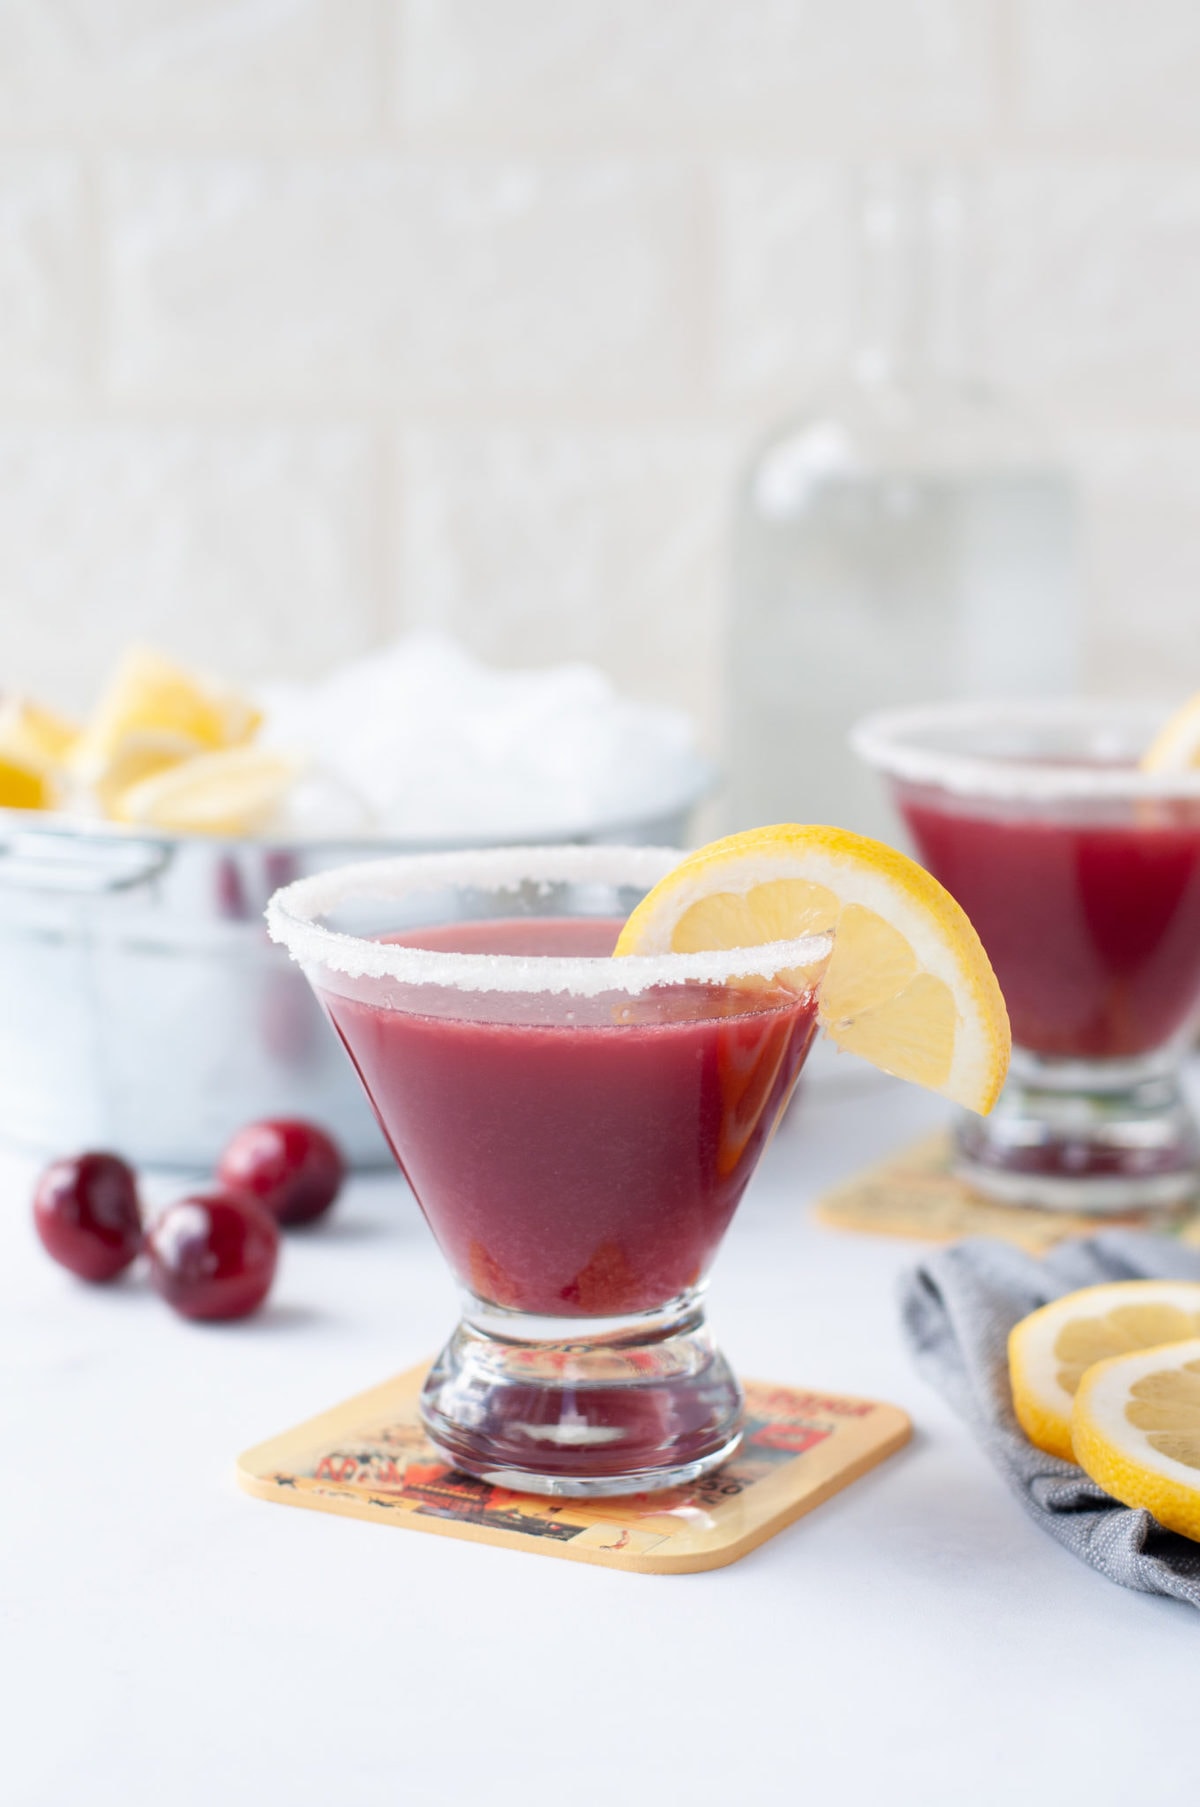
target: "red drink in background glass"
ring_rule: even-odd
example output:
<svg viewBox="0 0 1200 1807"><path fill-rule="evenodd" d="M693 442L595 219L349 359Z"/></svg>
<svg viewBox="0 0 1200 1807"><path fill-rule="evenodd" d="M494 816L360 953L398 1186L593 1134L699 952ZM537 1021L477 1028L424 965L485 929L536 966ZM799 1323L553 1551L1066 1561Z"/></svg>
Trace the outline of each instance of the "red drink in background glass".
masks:
<svg viewBox="0 0 1200 1807"><path fill-rule="evenodd" d="M1200 1193L1200 1131L1181 1085L1181 1062L1200 1008L1200 769L1145 769L1143 760L1167 714L1144 704L1077 699L943 704L874 716L857 725L854 738L860 756L887 778L920 858L967 912L992 962L1009 1011L1014 1043L1006 1086L988 1118L960 1116L953 1135L957 1170L979 1191L1007 1202L1102 1214L1175 1207Z"/></svg>
<svg viewBox="0 0 1200 1807"><path fill-rule="evenodd" d="M1018 805L973 805L971 800L899 785L897 798L921 859L964 908L981 937L1002 986L1018 1046L1049 1058L1123 1061L1156 1050L1187 1026L1200 1000L1200 803L1132 800L1107 807L1104 820L1023 813Z"/></svg>
<svg viewBox="0 0 1200 1807"><path fill-rule="evenodd" d="M739 987L674 985L665 1004L619 994L445 997L443 1016L424 997L405 1010L324 992L321 998L362 1079L392 1148L457 1278L477 1296L495 1305L546 1316L595 1318L650 1311L685 1292L704 1276L801 1068L816 1026L815 1000L773 986ZM396 944L464 954L597 957L611 955L621 922L582 917L500 919L446 925L386 938Z"/></svg>

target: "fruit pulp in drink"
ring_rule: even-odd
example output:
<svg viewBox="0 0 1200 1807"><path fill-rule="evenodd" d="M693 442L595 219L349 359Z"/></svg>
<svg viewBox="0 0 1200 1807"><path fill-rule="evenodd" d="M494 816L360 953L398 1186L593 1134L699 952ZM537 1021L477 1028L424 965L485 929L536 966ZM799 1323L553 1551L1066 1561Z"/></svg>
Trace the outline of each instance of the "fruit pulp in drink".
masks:
<svg viewBox="0 0 1200 1807"><path fill-rule="evenodd" d="M1152 799L1106 800L1102 812L1089 804L1040 815L1013 802L981 804L945 793L900 784L897 797L923 863L958 900L976 928L1002 985L1016 1045L1047 1058L1094 1061L1134 1059L1166 1045L1190 1023L1200 1005L1200 803Z"/></svg>
<svg viewBox="0 0 1200 1807"><path fill-rule="evenodd" d="M640 994L468 993L425 985L404 988L395 1006L323 990L322 1001L360 1076L390 1145L459 1281L490 1304L545 1316L598 1318L652 1311L684 1293L704 1276L799 1073L816 1027L816 996L778 981L738 985L671 984ZM611 955L621 925L617 920L575 917L502 919L444 924L387 939L448 952L584 958Z"/></svg>

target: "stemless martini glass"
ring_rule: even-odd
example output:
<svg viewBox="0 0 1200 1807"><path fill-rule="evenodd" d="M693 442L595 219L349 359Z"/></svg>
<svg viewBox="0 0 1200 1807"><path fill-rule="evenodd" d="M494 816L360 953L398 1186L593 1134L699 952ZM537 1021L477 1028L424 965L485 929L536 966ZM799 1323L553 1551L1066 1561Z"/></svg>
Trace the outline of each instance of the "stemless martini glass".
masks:
<svg viewBox="0 0 1200 1807"><path fill-rule="evenodd" d="M345 868L288 886L270 901L268 926L303 968L357 1070L388 1141L460 1286L463 1317L426 1379L420 1410L430 1439L461 1471L520 1490L575 1496L647 1490L691 1480L726 1460L740 1440L741 1389L705 1325L703 1298L711 1261L798 1076L816 1027L816 989L833 946L825 935L723 953L611 958L623 918L681 856L647 848L563 847L414 856Z"/></svg>
<svg viewBox="0 0 1200 1807"><path fill-rule="evenodd" d="M854 731L856 751L887 777L922 860L969 914L990 958L1008 1005L1014 1043L1008 1085L990 1118L962 1118L956 1135L960 1168L979 1190L1004 1200L1096 1212L1174 1205L1200 1190L1200 1136L1180 1089L1180 1064L1200 1015L1200 772L1145 773L1137 763L1167 713L1141 705L1075 701L947 705L870 717Z"/></svg>

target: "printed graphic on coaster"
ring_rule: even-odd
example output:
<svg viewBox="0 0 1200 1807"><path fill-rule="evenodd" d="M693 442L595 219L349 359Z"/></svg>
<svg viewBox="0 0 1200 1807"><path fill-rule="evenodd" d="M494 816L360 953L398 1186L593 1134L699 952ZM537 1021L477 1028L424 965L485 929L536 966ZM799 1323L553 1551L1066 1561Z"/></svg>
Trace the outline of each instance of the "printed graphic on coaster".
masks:
<svg viewBox="0 0 1200 1807"><path fill-rule="evenodd" d="M429 1364L423 1364L243 1454L237 1464L239 1485L259 1498L480 1542L648 1573L696 1572L732 1563L872 1468L907 1442L912 1430L907 1414L889 1404L748 1381L745 1435L738 1453L719 1470L695 1483L666 1492L600 1500L562 1500L511 1492L454 1472L425 1439L416 1404Z"/></svg>
<svg viewBox="0 0 1200 1807"><path fill-rule="evenodd" d="M819 1198L815 1208L817 1219L831 1228L935 1241L950 1241L966 1235L995 1236L1012 1242L1037 1255L1064 1238L1094 1233L1098 1228L1149 1227L1170 1231L1200 1246L1200 1217L1193 1213L1170 1221L1161 1213L1106 1215L1101 1226L1095 1217L996 1203L981 1197L951 1171L950 1139L943 1130L891 1155Z"/></svg>

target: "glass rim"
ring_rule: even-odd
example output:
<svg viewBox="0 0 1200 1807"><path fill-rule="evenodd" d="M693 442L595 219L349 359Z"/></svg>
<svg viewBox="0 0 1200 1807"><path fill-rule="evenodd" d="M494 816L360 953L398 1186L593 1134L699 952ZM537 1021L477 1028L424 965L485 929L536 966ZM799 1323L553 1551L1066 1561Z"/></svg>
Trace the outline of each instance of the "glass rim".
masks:
<svg viewBox="0 0 1200 1807"><path fill-rule="evenodd" d="M562 993L591 998L612 992L636 995L653 987L688 983L719 984L742 979L772 979L785 970L822 966L832 953L833 934L820 933L730 950L621 956L537 956L448 952L390 943L329 928L316 919L350 898L383 902L453 887L501 890L532 882L546 888L562 882L652 887L686 856L680 850L649 847L561 845L415 854L352 864L301 879L275 892L265 911L269 936L303 967L323 967L352 979L388 979L477 993Z"/></svg>
<svg viewBox="0 0 1200 1807"><path fill-rule="evenodd" d="M1176 707L1144 701L1068 698L943 703L872 713L851 729L850 746L866 764L894 779L971 796L1039 800L1078 799L1200 799L1200 768L1151 774L1131 765L1096 765L1095 759L1126 757L1146 747ZM1019 756L946 745L943 737L983 732L1046 734L1057 730L1089 737L1091 759L1066 754Z"/></svg>

